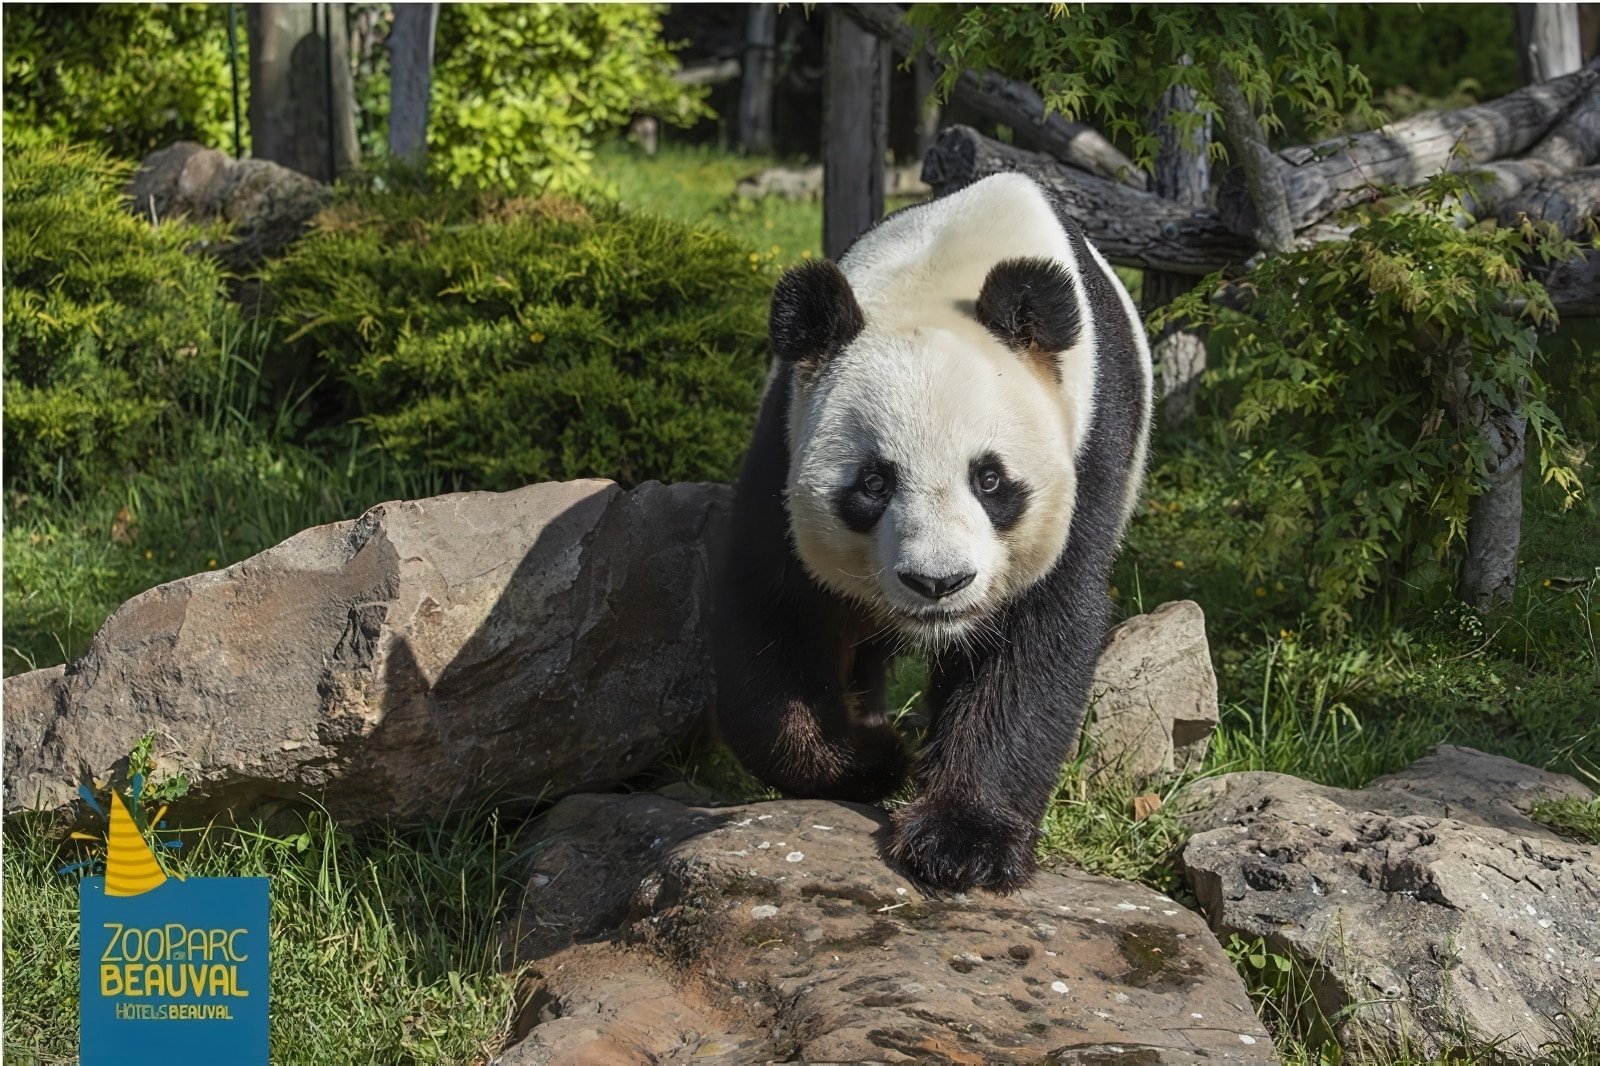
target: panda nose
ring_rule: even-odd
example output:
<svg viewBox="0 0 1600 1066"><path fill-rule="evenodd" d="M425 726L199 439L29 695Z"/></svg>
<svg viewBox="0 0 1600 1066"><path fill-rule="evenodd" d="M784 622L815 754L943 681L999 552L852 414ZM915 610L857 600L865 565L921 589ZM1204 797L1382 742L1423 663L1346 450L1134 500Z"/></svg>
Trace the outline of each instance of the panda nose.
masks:
<svg viewBox="0 0 1600 1066"><path fill-rule="evenodd" d="M975 579L975 573L958 574L941 577L935 577L909 572L897 572L898 577L904 585L913 591L929 599L937 600L966 588Z"/></svg>

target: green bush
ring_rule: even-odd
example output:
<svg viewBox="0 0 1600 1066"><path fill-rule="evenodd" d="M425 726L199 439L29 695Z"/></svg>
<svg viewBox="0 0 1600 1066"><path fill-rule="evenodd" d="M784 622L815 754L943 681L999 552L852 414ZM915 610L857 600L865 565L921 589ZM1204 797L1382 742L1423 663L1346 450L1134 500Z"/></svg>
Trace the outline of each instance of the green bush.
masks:
<svg viewBox="0 0 1600 1066"><path fill-rule="evenodd" d="M130 212L121 191L130 169L94 149L45 145L8 150L4 170L4 346L6 479L8 487L74 488L134 461L152 449L181 406L203 397L222 366L225 336L238 333L239 322L215 265L184 251L203 231L171 222L155 227Z"/></svg>
<svg viewBox="0 0 1600 1066"><path fill-rule="evenodd" d="M449 4L440 9L429 128L429 170L452 187L474 186L519 191L578 191L589 180L596 143L641 112L678 126L709 115L703 89L677 84L671 76L677 66L672 50L662 41L659 4ZM370 158L385 154L390 78L387 50L378 50L358 81L363 147Z"/></svg>
<svg viewBox="0 0 1600 1066"><path fill-rule="evenodd" d="M1377 590L1399 591L1417 564L1460 557L1470 502L1484 487L1487 443L1473 424L1453 413L1477 403L1525 413L1529 456L1571 505L1581 491L1575 461L1539 370L1538 330L1555 324L1547 292L1524 269L1530 259L1571 255L1576 246L1540 226L1460 228L1452 204L1465 187L1449 177L1436 179L1412 204L1365 220L1347 239L1265 259L1235 290L1241 306L1207 300L1222 280L1215 276L1157 316L1152 328L1181 317L1210 328L1226 362L1211 377L1237 450L1231 505L1248 518L1254 542L1241 550L1250 583L1289 573L1305 575L1319 620L1330 629L1343 628L1355 603Z"/></svg>
<svg viewBox="0 0 1600 1066"><path fill-rule="evenodd" d="M120 158L137 159L178 139L193 139L214 147L232 147L232 93L228 56L227 17L222 4L6 4L4 10L4 114L6 149L47 140L93 142ZM239 32L241 78L245 69L243 27Z"/></svg>
<svg viewBox="0 0 1600 1066"><path fill-rule="evenodd" d="M742 448L762 379L768 273L764 263L721 234L606 205L461 193L441 196L349 191L313 232L264 272L280 331L298 358L319 364L342 389L343 417L359 416L397 460L463 487L503 488L537 480L601 475L625 482L730 477Z"/></svg>

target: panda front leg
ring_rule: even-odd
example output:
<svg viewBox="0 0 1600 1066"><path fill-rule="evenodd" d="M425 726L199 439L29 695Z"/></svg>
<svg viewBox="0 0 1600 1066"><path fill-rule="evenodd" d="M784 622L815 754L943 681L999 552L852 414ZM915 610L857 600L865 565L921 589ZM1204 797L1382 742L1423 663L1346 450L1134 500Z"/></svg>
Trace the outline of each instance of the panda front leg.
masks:
<svg viewBox="0 0 1600 1066"><path fill-rule="evenodd" d="M839 646L828 640L828 626L816 623L804 606L756 596L735 619L725 621L719 644L717 719L720 734L744 766L764 782L794 796L876 803L899 788L910 766L907 751L881 713L883 658L874 647Z"/></svg>
<svg viewBox="0 0 1600 1066"><path fill-rule="evenodd" d="M1064 566L1012 605L1001 627L1001 636L978 648L952 648L935 656L929 676L933 721L915 771L919 797L894 813L890 856L926 884L955 892L980 887L1007 894L1025 886L1036 870L1034 851L1042 820L1079 733L1110 614L1107 583Z"/></svg>

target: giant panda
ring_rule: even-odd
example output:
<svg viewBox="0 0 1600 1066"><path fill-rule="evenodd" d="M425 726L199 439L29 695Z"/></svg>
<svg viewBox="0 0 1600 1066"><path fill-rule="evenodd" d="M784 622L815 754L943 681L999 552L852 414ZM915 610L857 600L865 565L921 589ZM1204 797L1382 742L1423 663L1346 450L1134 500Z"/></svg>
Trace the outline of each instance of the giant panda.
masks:
<svg viewBox="0 0 1600 1066"><path fill-rule="evenodd" d="M933 889L1014 891L1031 879L1039 824L1080 728L1110 616L1110 568L1141 486L1151 417L1152 377L1148 345L1132 300L1105 260L1040 186L1026 176L1003 173L890 215L858 239L838 262L818 261L792 269L775 286L770 309L771 368L753 435L737 480L726 551L715 563L714 637L719 733L750 772L790 795L868 802L883 801L911 774L917 798L893 812L888 856ZM894 655L909 648L929 656L930 728L914 763L885 716L885 674Z"/></svg>

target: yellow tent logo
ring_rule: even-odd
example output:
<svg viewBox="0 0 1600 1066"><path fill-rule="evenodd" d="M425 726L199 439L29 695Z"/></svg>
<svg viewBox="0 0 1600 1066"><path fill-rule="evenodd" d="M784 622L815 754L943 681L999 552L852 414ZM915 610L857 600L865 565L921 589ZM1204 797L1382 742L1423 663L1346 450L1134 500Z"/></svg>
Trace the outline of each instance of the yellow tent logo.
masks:
<svg viewBox="0 0 1600 1066"><path fill-rule="evenodd" d="M110 805L106 855L105 893L110 896L136 896L155 889L166 881L167 877L134 821L125 801L119 793L113 792L113 801Z"/></svg>

